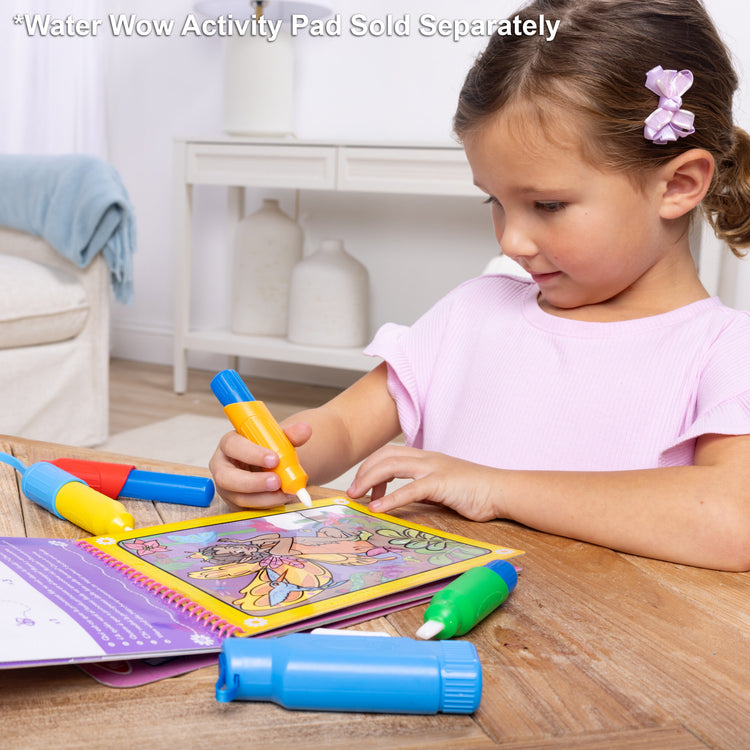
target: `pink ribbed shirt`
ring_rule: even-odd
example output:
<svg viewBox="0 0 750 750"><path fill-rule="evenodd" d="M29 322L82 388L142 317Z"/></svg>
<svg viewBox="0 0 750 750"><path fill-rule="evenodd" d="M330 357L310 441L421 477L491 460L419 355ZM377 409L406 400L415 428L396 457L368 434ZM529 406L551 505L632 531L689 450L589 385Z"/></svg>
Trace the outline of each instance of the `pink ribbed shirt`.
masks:
<svg viewBox="0 0 750 750"><path fill-rule="evenodd" d="M615 470L691 464L696 438L704 434L750 434L750 313L725 307L717 298L706 299L664 314L622 322L595 323L570 320L546 314L537 304L538 287L531 281L500 275L475 278L450 292L411 327L385 324L365 351L388 362L388 388L395 401L407 444L502 468L554 470Z"/></svg>

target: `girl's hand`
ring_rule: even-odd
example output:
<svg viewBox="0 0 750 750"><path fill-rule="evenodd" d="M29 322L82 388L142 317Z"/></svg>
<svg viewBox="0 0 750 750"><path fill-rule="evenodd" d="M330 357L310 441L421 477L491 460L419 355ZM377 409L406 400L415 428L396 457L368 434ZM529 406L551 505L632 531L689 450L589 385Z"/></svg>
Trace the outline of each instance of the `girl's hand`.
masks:
<svg viewBox="0 0 750 750"><path fill-rule="evenodd" d="M374 453L363 462L348 493L353 498L363 497L370 489L372 500L369 507L376 512L387 512L415 501L425 501L446 505L473 521L486 521L502 517L501 506L502 491L500 470L451 457L445 454L400 446L387 445ZM386 495L387 482L396 478L409 478L415 480L404 486Z"/></svg>
<svg viewBox="0 0 750 750"><path fill-rule="evenodd" d="M209 463L218 494L229 504L241 508L266 508L284 504L288 498L280 489L280 478L272 470L279 463L279 457L275 452L252 442L233 430L222 437L216 450ZM299 422L285 426L284 431L294 447L298 447L309 440L312 430L308 424Z"/></svg>

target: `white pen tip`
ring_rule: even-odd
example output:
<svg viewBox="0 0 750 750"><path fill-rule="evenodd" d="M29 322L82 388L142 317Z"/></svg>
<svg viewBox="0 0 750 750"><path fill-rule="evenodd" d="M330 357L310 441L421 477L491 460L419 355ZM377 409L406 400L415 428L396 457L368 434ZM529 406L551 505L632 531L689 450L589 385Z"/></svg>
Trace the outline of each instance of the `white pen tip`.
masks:
<svg viewBox="0 0 750 750"><path fill-rule="evenodd" d="M416 631L416 636L421 639L428 640L434 637L444 629L444 624L434 620L428 620Z"/></svg>
<svg viewBox="0 0 750 750"><path fill-rule="evenodd" d="M308 491L304 487L295 493L299 499L302 503L304 505L308 508L312 508L312 499Z"/></svg>

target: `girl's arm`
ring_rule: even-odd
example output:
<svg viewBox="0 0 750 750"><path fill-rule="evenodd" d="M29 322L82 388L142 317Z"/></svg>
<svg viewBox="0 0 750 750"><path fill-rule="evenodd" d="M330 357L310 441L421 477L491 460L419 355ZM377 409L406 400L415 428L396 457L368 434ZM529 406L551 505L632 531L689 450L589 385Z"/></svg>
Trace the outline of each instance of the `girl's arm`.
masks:
<svg viewBox="0 0 750 750"><path fill-rule="evenodd" d="M349 493L355 498L393 477L415 478L411 483L373 501L372 509L384 513L414 501L426 500L447 505L473 520L509 519L542 531L590 542L629 553L698 566L737 571L750 569L750 436L705 435L697 441L694 466L610 472L520 471L493 469L439 454L387 446L363 464Z"/></svg>
<svg viewBox="0 0 750 750"><path fill-rule="evenodd" d="M300 412L282 423L285 432L297 450L301 465L308 474L309 484L322 484L333 479L400 433L396 406L387 389L387 370L385 364L381 364L350 387L321 407ZM277 453L251 442L233 431L223 436L209 464L218 492L228 503L242 507L271 507L285 502L286 498L281 494L279 477L270 470L278 463Z"/></svg>

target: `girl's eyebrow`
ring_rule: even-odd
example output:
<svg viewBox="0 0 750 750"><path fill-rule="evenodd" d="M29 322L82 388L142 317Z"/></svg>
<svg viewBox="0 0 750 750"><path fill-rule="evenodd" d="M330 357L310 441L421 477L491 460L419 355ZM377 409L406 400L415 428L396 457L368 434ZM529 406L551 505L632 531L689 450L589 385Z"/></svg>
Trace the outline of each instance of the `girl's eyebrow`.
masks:
<svg viewBox="0 0 750 750"><path fill-rule="evenodd" d="M524 186L518 189L519 194L559 194L568 191L565 187L553 184L542 186L532 185Z"/></svg>
<svg viewBox="0 0 750 750"><path fill-rule="evenodd" d="M559 187L541 187L533 185L519 187L513 191L521 195L527 195L531 194L535 195L542 194L556 194L565 192L565 188ZM488 190L475 180L473 184L485 193L490 194L490 191Z"/></svg>

